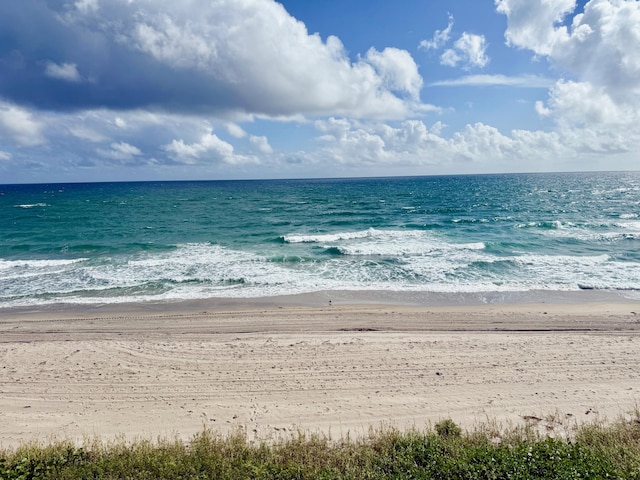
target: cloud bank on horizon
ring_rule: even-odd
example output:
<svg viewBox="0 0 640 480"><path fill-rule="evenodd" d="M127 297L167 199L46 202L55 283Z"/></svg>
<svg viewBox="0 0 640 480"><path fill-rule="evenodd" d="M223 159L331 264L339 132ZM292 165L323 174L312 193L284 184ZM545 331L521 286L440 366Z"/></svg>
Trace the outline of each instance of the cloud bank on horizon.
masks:
<svg viewBox="0 0 640 480"><path fill-rule="evenodd" d="M440 2L413 0L394 6L395 24L366 23L371 3L352 0L340 5L359 9L360 24L341 31L329 4L320 16L314 8L266 0L193 0L187 3L164 0L24 0L0 5L0 183L22 182L177 179L256 178L620 169L637 169L640 152L640 1L627 0L495 0L466 15L464 1ZM378 46L382 29L397 33ZM311 32L307 24L316 22L328 31ZM353 51L351 45L367 45L363 52Z"/></svg>

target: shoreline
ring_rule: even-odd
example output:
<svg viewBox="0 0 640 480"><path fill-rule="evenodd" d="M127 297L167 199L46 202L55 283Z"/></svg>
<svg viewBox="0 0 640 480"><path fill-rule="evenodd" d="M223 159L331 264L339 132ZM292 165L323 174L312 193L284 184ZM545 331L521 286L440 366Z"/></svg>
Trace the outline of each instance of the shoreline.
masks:
<svg viewBox="0 0 640 480"><path fill-rule="evenodd" d="M346 290L342 291L320 291L307 293L258 297L217 297L177 300L150 300L131 302L117 302L55 303L25 306L0 307L0 316L30 314L62 314L101 312L153 312L166 311L170 312L207 310L212 311L222 311L226 310L297 307L314 307L356 305L378 305L389 306L455 308L462 307L481 307L489 305L513 306L531 304L573 305L605 303L612 304L640 304L640 292L623 290L585 290L565 291L545 290L498 292L458 292L446 293L413 291L355 291Z"/></svg>
<svg viewBox="0 0 640 480"><path fill-rule="evenodd" d="M311 303L300 297L271 298L268 302L230 302L202 301L166 304L113 305L34 311L0 311L0 448L13 447L32 440L67 439L77 442L96 436L104 440L168 437L187 439L205 427L224 434L241 427L250 439L277 438L300 430L329 434L332 438L367 434L369 428L384 425L420 428L448 417L467 429L488 419L518 425L538 417L541 428L550 429L545 416L554 415L554 428L562 429L571 422L611 419L634 409L640 401L640 303L589 295L574 296L574 303L546 303L538 302L443 305L388 304L382 295L379 302L352 302L331 292L332 305L319 293Z"/></svg>

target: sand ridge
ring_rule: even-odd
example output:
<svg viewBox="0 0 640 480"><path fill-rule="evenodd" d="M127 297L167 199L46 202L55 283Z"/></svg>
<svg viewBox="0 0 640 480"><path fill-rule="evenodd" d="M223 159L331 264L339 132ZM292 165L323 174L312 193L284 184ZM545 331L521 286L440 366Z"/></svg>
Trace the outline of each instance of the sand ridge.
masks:
<svg viewBox="0 0 640 480"><path fill-rule="evenodd" d="M14 446L33 439L63 438L78 441L96 435L104 439L168 436L187 439L206 426L222 433L242 427L250 438L269 439L300 430L324 432L333 436L367 434L369 427L387 424L421 427L448 417L468 428L487 419L519 423L554 413L577 421L616 416L634 409L640 399L640 305L632 303L598 303L578 305L552 305L542 304L423 307L383 305L283 306L221 309L199 303L188 308L118 311L109 308L33 313L0 313L0 446Z"/></svg>

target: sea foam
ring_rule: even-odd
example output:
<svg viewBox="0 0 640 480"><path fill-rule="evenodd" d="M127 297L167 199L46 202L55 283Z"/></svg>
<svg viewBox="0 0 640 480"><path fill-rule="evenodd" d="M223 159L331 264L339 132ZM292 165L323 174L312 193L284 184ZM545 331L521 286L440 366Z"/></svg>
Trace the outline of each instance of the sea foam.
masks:
<svg viewBox="0 0 640 480"><path fill-rule="evenodd" d="M132 183L49 186L3 186L0 215L5 221L0 232L0 302L2 306L60 303L102 303L230 297L263 297L330 290L446 293L553 291L571 291L587 288L632 292L640 289L640 173L600 173L588 174L507 175L293 181Z"/></svg>

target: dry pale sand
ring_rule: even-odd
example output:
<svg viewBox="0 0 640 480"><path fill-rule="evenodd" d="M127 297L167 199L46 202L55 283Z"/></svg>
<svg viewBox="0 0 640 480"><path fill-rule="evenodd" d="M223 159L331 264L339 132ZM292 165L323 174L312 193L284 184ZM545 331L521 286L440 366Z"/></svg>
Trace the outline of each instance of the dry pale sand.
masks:
<svg viewBox="0 0 640 480"><path fill-rule="evenodd" d="M556 420L587 421L596 417L613 419L634 409L640 399L640 305L592 303L581 305L511 305L425 308L375 305L308 307L203 309L138 310L135 314L100 309L33 314L7 312L0 314L0 447L13 447L30 440L70 439L77 442L97 436L103 439L177 437L187 439L207 426L222 433L241 427L249 438L271 439L298 430L329 433L332 437L367 434L370 426L386 425L423 427L448 417L469 428L488 419L522 424L527 416L542 418L541 423L553 428L549 414Z"/></svg>

